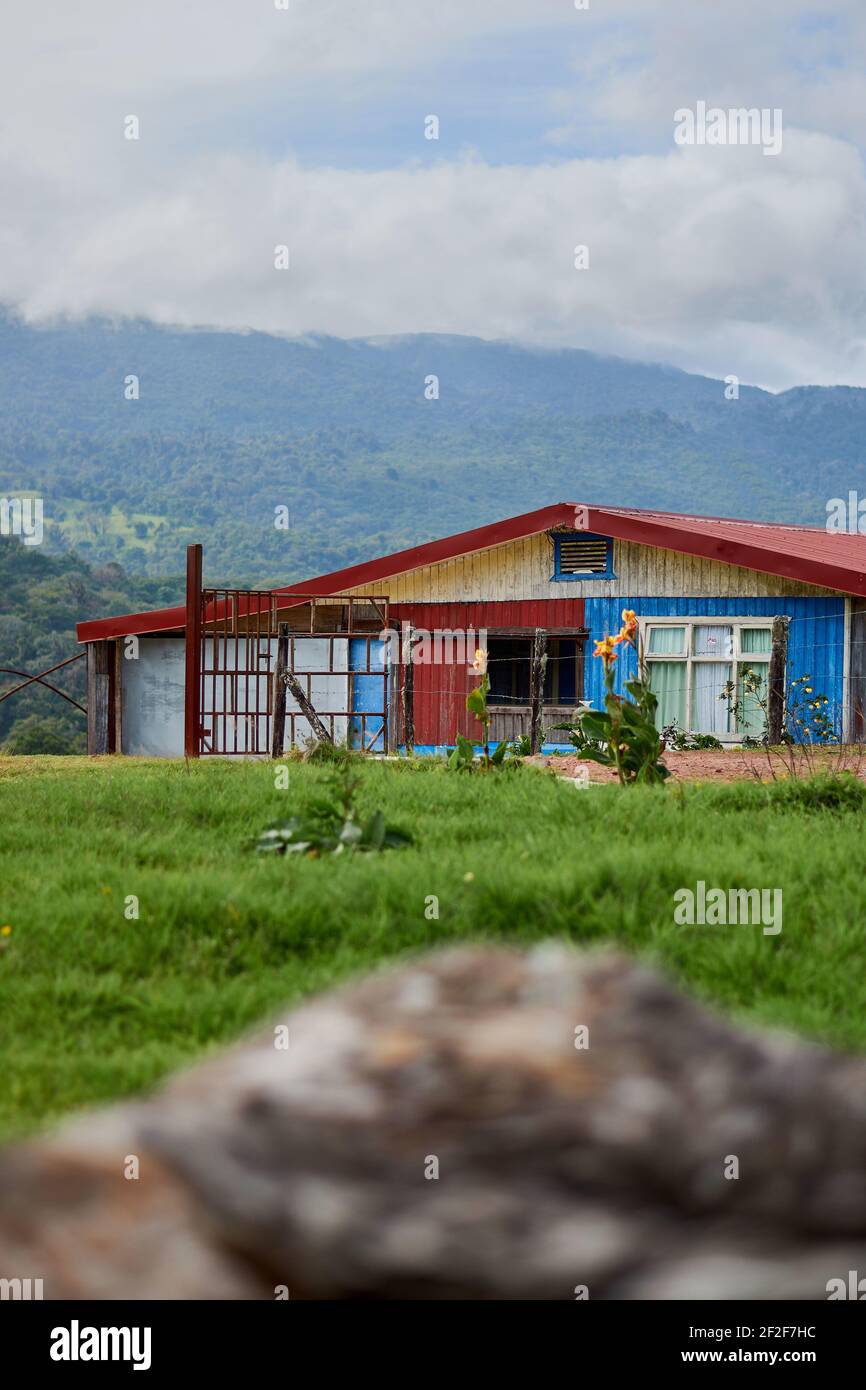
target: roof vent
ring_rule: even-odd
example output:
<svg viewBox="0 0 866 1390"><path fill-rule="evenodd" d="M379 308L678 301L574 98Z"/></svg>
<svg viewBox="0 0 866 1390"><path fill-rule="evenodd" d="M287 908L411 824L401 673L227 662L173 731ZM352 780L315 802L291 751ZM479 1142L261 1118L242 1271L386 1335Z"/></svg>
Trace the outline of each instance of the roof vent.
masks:
<svg viewBox="0 0 866 1390"><path fill-rule="evenodd" d="M559 536L558 540L559 544L559 573L565 575L605 573L608 567L608 539L603 537L570 536Z"/></svg>

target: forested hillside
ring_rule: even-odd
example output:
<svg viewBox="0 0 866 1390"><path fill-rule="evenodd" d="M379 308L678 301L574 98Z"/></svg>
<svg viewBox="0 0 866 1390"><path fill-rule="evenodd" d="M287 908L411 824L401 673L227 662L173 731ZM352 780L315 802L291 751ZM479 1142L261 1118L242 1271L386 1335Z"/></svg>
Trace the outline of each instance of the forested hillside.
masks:
<svg viewBox="0 0 866 1390"><path fill-rule="evenodd" d="M42 547L27 547L14 538L0 538L0 666L37 674L81 650L75 638L75 624L82 619L176 602L183 594L180 580L157 581L127 576L115 562L94 569L73 556L50 556ZM57 695L34 684L25 690L0 703L0 748L16 752L66 752L85 750L85 717ZM47 678L81 704L85 704L85 662L81 660ZM0 695L19 682L14 675L0 672Z"/></svg>
<svg viewBox="0 0 866 1390"><path fill-rule="evenodd" d="M377 341L286 340L264 335L170 330L136 322L114 326L100 321L34 329L0 315L0 497L31 491L44 498L45 542L37 548L0 538L0 664L37 672L75 651L74 624L82 619L179 600L184 549L191 539L203 541L209 582L284 583L557 500L600 502L823 524L827 498L865 490L866 391L802 387L777 396L747 386L729 402L722 382L574 350L542 351L468 338L423 335ZM49 751L81 743L84 720L71 706L44 691L31 690L0 704L0 743ZM58 675L58 684L80 699L84 689L83 662ZM126 379L137 377L139 399L126 399ZM276 508L288 509L288 529L275 526Z"/></svg>
<svg viewBox="0 0 866 1390"><path fill-rule="evenodd" d="M175 331L141 323L93 323L34 329L0 318L0 496L31 489L44 497L48 551L74 550L96 566L117 560L131 573L155 576L182 572L184 546L192 539L203 541L209 581L285 582L556 500L608 502L822 524L827 498L866 487L861 443L866 429L866 392L847 388L799 388L779 396L742 386L739 401L725 401L723 383L662 367L640 365L573 350L542 351L460 337L413 336L372 342L323 339L292 341L256 334ZM125 399L125 380L137 376L139 399ZM288 507L289 529L276 529L276 507ZM425 381L438 377L439 399L425 399Z"/></svg>

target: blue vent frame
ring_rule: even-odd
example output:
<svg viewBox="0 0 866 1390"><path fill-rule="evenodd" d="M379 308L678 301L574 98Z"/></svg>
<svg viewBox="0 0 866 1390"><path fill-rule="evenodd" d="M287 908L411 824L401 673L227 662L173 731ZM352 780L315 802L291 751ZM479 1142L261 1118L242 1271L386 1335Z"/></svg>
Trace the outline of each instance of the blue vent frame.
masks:
<svg viewBox="0 0 866 1390"><path fill-rule="evenodd" d="M556 533L552 536L554 543L554 572L551 576L551 582L585 582L599 580L610 580L616 578L613 566L613 539L597 533L579 531L564 533ZM563 573L561 569L561 544L563 540L571 541L576 539L604 541L606 548L606 565L604 571L588 571L581 573Z"/></svg>

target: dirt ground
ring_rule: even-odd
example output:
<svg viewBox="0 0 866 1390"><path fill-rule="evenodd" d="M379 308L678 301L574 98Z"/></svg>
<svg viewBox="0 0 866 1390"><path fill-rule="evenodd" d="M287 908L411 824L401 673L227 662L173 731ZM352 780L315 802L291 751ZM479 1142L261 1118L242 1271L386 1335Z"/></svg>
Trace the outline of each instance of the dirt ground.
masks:
<svg viewBox="0 0 866 1390"><path fill-rule="evenodd" d="M770 781L790 776L790 752L779 753L756 750L730 749L677 752L667 749L662 757L674 780L724 782L742 780ZM849 770L866 782L866 750L859 746L842 749L815 749L809 756L812 764L802 752L796 754L795 767L797 776L808 776L811 772ZM589 781L602 783L616 781L616 773L600 765L568 756L542 756L527 760L538 766L551 768L557 775L573 778L588 769Z"/></svg>

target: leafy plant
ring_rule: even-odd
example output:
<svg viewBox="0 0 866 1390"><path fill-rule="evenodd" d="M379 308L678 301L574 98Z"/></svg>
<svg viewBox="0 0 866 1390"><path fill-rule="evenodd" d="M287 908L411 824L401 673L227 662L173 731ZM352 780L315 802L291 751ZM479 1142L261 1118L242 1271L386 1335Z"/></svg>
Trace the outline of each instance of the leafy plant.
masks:
<svg viewBox="0 0 866 1390"><path fill-rule="evenodd" d="M604 747L600 740L590 737L582 726L582 713L578 713L574 721L567 721L551 726L550 732L559 731L567 732L568 740L578 752L585 748L594 748L600 750Z"/></svg>
<svg viewBox="0 0 866 1390"><path fill-rule="evenodd" d="M388 825L382 812L376 809L363 823L358 820L355 805L355 795L360 779L353 775L351 762L329 758L326 762L332 774L324 796L313 802L305 814L292 817L286 822L273 824L262 832L254 844L258 853L303 854L315 857L331 854L379 851L390 848L401 848L413 843L412 837L398 828Z"/></svg>
<svg viewBox="0 0 866 1390"><path fill-rule="evenodd" d="M662 743L655 721L658 701L650 686L642 653L637 642L638 623L633 610L623 610L623 624L619 634L596 642L594 655L603 661L606 694L604 711L583 710L578 717L580 731L587 741L577 756L614 768L621 785L662 783L671 774L661 761ZM617 657L616 646L629 645L638 653L639 677L624 683L628 698L614 693L614 670Z"/></svg>
<svg viewBox="0 0 866 1390"><path fill-rule="evenodd" d="M782 744L805 742L827 746L839 742L829 710L829 699L823 694L815 694L810 684L811 676L807 674L794 679L787 688L782 730ZM718 698L726 700L729 712L737 721L741 717L747 697L763 716L763 729L758 735L744 735L743 747L767 747L769 742L769 686L760 673L747 669L743 677L743 700L739 699L733 681L727 681Z"/></svg>
<svg viewBox="0 0 866 1390"><path fill-rule="evenodd" d="M477 766L485 771L500 769L505 765L515 766L514 761L506 765L507 740L500 741L491 755L489 744L490 714L488 708L490 684L486 666L487 660L485 652L480 649L475 652L474 669L481 674L481 681L469 693L466 700L466 709L482 724L483 748L481 759L476 764L473 743L461 733L457 735L454 748L448 758L448 768L453 771L472 771Z"/></svg>
<svg viewBox="0 0 866 1390"><path fill-rule="evenodd" d="M501 768L504 764L508 746L506 741L500 742L491 755L485 746L485 751L480 760L475 759L474 746L471 741L463 735L457 734L455 746L448 758L448 767L453 771L472 771L475 767L486 768ZM514 765L513 760L510 765Z"/></svg>
<svg viewBox="0 0 866 1390"><path fill-rule="evenodd" d="M727 681L719 697L726 700L729 712L737 719L741 716L746 696L752 701L752 709L757 708L763 717L761 730L757 735L747 734L742 739L743 749L760 749L765 752L771 776L775 779L777 774L773 758L781 758L788 776L796 779L802 770L801 763L812 777L819 772L815 749L832 749L833 745L837 746L838 761L837 774L843 773L842 760L844 753L831 716L829 699L824 694L815 694L808 674L795 678L787 687L782 721L781 746L775 750L770 746L769 727L769 687L761 674L748 669L743 676L743 699L738 698L734 681ZM819 766L824 775L832 770L824 758Z"/></svg>
<svg viewBox="0 0 866 1390"><path fill-rule="evenodd" d="M389 848L401 848L413 843L411 836L393 827L387 826L383 813L377 809L362 825L350 817L341 823L336 819L330 829L324 828L312 817L294 817L282 824L275 824L261 833L255 846L259 853L298 853L316 857L347 852L377 851Z"/></svg>
<svg viewBox="0 0 866 1390"><path fill-rule="evenodd" d="M713 735L688 732L679 728L675 722L662 728L661 738L666 747L680 751L691 751L709 749L723 749L723 744Z"/></svg>

